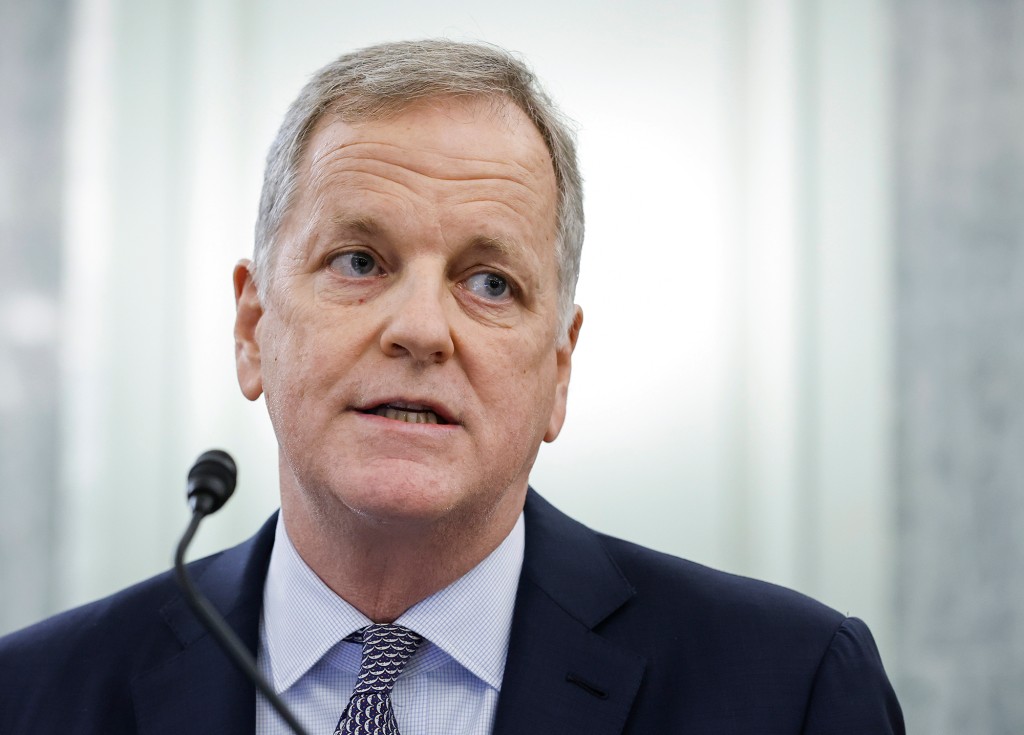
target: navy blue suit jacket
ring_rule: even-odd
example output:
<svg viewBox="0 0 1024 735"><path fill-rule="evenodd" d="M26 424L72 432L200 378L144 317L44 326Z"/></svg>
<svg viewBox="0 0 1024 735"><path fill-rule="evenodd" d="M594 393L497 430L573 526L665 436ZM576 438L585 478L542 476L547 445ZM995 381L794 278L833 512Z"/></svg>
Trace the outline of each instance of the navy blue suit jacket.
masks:
<svg viewBox="0 0 1024 735"><path fill-rule="evenodd" d="M584 735L641 734L861 735L905 732L900 710L867 627L793 591L716 571L596 533L565 516L531 491L526 504L526 550L494 733ZM251 735L254 731L255 693L193 616L168 573L0 639L0 734ZM273 518L250 541L190 565L198 585L252 650L256 651L263 585L274 535Z"/></svg>

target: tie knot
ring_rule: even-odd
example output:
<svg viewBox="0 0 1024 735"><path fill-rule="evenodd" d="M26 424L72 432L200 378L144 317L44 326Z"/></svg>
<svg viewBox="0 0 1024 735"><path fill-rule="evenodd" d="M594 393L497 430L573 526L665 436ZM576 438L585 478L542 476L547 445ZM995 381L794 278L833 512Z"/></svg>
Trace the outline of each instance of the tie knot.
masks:
<svg viewBox="0 0 1024 735"><path fill-rule="evenodd" d="M409 629L395 624L371 624L360 631L363 646L360 669L355 694L366 694L371 692L389 693L402 670L423 640L421 636Z"/></svg>

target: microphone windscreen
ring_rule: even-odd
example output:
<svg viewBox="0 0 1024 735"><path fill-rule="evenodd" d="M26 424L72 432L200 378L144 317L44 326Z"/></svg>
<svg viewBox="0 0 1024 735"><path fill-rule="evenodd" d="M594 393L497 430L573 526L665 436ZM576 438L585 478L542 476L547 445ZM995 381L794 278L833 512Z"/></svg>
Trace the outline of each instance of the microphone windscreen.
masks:
<svg viewBox="0 0 1024 735"><path fill-rule="evenodd" d="M237 468L235 462L228 453L222 450L209 450L200 455L190 470L188 476L188 487L187 496L194 510L197 503L202 503L207 514L215 512L229 499L235 488L237 476Z"/></svg>

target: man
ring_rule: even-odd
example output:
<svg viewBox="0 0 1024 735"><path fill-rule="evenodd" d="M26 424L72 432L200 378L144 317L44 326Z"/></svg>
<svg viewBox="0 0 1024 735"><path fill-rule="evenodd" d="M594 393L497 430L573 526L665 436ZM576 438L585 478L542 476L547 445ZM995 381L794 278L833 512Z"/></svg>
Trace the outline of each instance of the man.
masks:
<svg viewBox="0 0 1024 735"><path fill-rule="evenodd" d="M572 135L522 64L496 48L428 41L382 45L344 56L318 73L294 103L269 154L253 261L235 267L237 368L240 387L249 400L264 394L280 448L281 513L244 545L191 565L196 581L258 657L260 668L311 732L491 733L903 733L902 717L867 627L788 590L714 571L594 533L554 510L526 485L540 442L555 440L564 421L572 355L583 319L573 297L582 240L582 197ZM149 733L284 733L284 725L219 651L164 576L13 635L0 643L0 732Z"/></svg>

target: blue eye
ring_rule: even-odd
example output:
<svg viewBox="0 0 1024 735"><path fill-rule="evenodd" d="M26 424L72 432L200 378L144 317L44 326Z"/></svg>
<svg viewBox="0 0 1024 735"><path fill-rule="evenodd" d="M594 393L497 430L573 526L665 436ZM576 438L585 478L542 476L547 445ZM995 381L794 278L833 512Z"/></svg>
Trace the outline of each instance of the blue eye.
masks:
<svg viewBox="0 0 1024 735"><path fill-rule="evenodd" d="M379 268L373 256L363 251L356 251L338 254L330 259L329 266L347 277L362 277L375 275L379 272Z"/></svg>
<svg viewBox="0 0 1024 735"><path fill-rule="evenodd" d="M511 290L508 281L503 277L494 273L485 272L472 275L466 281L467 288L476 295L489 300L500 300L508 296Z"/></svg>

